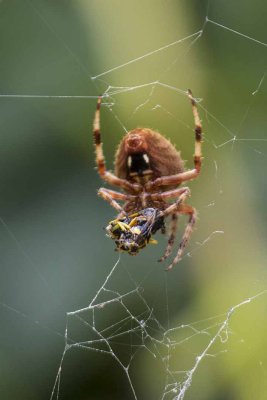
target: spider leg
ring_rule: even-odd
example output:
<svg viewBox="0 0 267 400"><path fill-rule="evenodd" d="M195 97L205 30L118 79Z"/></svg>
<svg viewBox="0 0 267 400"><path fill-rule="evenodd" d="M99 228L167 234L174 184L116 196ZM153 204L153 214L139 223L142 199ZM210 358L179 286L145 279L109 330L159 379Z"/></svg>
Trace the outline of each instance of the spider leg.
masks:
<svg viewBox="0 0 267 400"><path fill-rule="evenodd" d="M183 182L194 179L199 175L201 168L201 161L202 157L201 153L202 133L202 125L199 116L195 100L190 89L188 89L188 96L191 102L194 119L195 127L194 132L195 130L195 146L194 159L193 157L194 163L194 168L190 170L174 175L160 177L154 180L147 183L145 187L149 191L156 188L161 186L176 185L180 184Z"/></svg>
<svg viewBox="0 0 267 400"><path fill-rule="evenodd" d="M193 227L196 221L196 217L197 213L193 207L189 205L183 204L186 199L190 193L188 188L184 188L185 192L179 197L175 203L171 205L161 212L161 215L165 217L166 216L176 213L181 214L185 214L189 215L189 219L183 235L182 240L179 246L178 251L176 256L172 262L167 268L169 271L175 264L179 262L182 256L184 250L189 240L193 230Z"/></svg>
<svg viewBox="0 0 267 400"><path fill-rule="evenodd" d="M172 198L179 197L180 199L181 195L186 194L186 196L189 196L190 194L190 189L187 187L181 187L183 188L179 188L163 192L159 193L155 193L149 194L149 198L153 201L163 201Z"/></svg>
<svg viewBox="0 0 267 400"><path fill-rule="evenodd" d="M161 262L163 261L171 254L172 250L176 235L178 219L178 213L174 213L173 215L172 213L172 219L170 229L170 235L168 239L168 241L164 254L158 261Z"/></svg>
<svg viewBox="0 0 267 400"><path fill-rule="evenodd" d="M161 211L160 216L166 217L169 215L176 213L177 211L180 212L180 207L181 205L186 199L190 194L190 192L189 188L185 187L183 188L182 188L174 190L175 191L178 190L182 191L183 189L183 192L176 201L176 202L170 205L164 210ZM168 192L164 192L160 194L163 195ZM169 192L173 192L173 191L169 191Z"/></svg>
<svg viewBox="0 0 267 400"><path fill-rule="evenodd" d="M187 181L195 179L199 174L199 173L196 169L192 169L175 175L164 176L157 178L153 181L150 181L145 184L145 189L149 192L162 186L175 186Z"/></svg>
<svg viewBox="0 0 267 400"><path fill-rule="evenodd" d="M179 208L178 212L182 214L186 214L189 215L189 219L183 235L182 240L179 245L178 249L177 254L170 265L167 267L167 271L173 268L173 266L181 260L183 252L190 238L193 231L193 228L196 221L197 213L195 209L191 206L182 204Z"/></svg>
<svg viewBox="0 0 267 400"><path fill-rule="evenodd" d="M192 94L191 90L189 88L188 91L188 96L191 101L193 116L194 116L195 130L195 145L194 164L195 170L199 173L200 173L201 167L201 152L202 132L202 126L200 118L198 112L195 99Z"/></svg>
<svg viewBox="0 0 267 400"><path fill-rule="evenodd" d="M95 148L96 160L97 169L99 174L102 179L108 183L122 188L129 191L133 192L137 192L141 190L141 186L139 184L135 184L131 183L124 179L121 179L112 173L106 170L104 153L103 152L103 147L101 138L100 127L100 115L101 97L99 95L93 125L93 132Z"/></svg>
<svg viewBox="0 0 267 400"><path fill-rule="evenodd" d="M124 215L126 215L126 213L122 207L116 200L130 201L135 199L135 196L130 195L114 191L104 188L100 188L98 192L99 195L105 200L109 202L112 207L113 207L119 212Z"/></svg>

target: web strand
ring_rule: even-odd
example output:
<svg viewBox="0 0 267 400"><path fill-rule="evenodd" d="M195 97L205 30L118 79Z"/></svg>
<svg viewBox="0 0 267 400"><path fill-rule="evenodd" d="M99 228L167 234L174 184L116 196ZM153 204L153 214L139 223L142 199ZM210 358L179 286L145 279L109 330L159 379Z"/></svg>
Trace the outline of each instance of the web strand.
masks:
<svg viewBox="0 0 267 400"><path fill-rule="evenodd" d="M161 47L160 48L133 59L127 62L115 67L101 73L91 78L93 80L97 79L101 77L117 70L128 66L131 64L135 63L153 55L157 53L165 50L170 48L171 47L181 43L196 36L198 37L202 32L201 30L200 30L183 38L171 43Z"/></svg>

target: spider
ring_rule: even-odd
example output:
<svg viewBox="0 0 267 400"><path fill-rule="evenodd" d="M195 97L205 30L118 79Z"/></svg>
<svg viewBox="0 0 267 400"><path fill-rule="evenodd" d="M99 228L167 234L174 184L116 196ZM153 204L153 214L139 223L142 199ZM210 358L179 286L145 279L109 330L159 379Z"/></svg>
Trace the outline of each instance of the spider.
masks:
<svg viewBox="0 0 267 400"><path fill-rule="evenodd" d="M100 188L97 193L119 212L116 219L110 222L106 229L108 235L115 240L118 251L126 251L133 256L140 249L155 241L150 236L160 229L165 234L164 219L171 215L170 233L165 251L159 261L165 260L171 253L174 245L177 229L178 215L183 214L188 216L188 221L176 255L166 270L170 270L181 259L185 247L190 238L196 219L197 214L196 209L184 202L191 195L188 187L178 187L181 183L197 178L201 169L201 159L202 126L198 113L195 100L190 89L187 93L191 103L195 126L195 141L194 168L186 171L180 154L170 142L158 132L148 128L137 128L130 131L124 136L119 145L115 155L115 174L106 170L100 131L100 116L101 96L99 96L93 124L93 130L96 158L96 164L99 175L107 183L121 188L124 192L115 191L105 188ZM124 201L124 206L120 205L117 201ZM172 199L176 200L172 204L168 201Z"/></svg>

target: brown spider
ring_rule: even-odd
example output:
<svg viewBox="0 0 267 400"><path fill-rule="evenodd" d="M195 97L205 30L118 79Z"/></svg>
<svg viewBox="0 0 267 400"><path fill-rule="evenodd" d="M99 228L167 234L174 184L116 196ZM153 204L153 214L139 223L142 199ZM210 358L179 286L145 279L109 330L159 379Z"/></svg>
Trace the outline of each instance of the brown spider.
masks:
<svg viewBox="0 0 267 400"><path fill-rule="evenodd" d="M170 215L172 219L169 239L165 252L159 261L165 260L171 253L176 235L178 215L185 214L189 216L188 222L176 255L172 262L167 269L171 269L181 258L184 249L191 235L196 219L196 210L191 206L184 203L190 193L189 187L177 188L181 183L194 179L199 175L201 168L201 156L202 126L198 113L195 100L190 90L188 90L188 96L191 102L195 125L195 142L194 169L185 171L183 161L180 154L170 142L159 133L147 128L137 128L127 133L120 143L115 156L115 174L106 170L100 132L100 115L101 95L98 99L97 107L94 120L93 129L96 157L96 164L100 177L109 184L122 188L125 192L122 193L104 188L99 189L98 194L110 203L119 213L118 217L113 221L111 221L106 229L109 236L115 240L118 251L126 251L130 254L135 254L149 243L155 242L150 236L160 229L164 234L164 218ZM168 199L177 199L173 204L167 203ZM124 201L124 206L120 205L117 200Z"/></svg>

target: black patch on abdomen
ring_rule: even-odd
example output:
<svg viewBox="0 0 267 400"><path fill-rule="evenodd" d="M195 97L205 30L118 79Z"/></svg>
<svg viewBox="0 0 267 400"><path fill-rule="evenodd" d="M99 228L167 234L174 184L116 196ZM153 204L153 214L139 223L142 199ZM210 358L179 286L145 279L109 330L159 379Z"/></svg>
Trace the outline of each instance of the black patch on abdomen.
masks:
<svg viewBox="0 0 267 400"><path fill-rule="evenodd" d="M130 168L128 165L127 165L129 173L136 173L139 175L137 176L142 176L144 171L149 169L149 162L148 164L143 155L147 153L135 153L128 156L132 159Z"/></svg>

